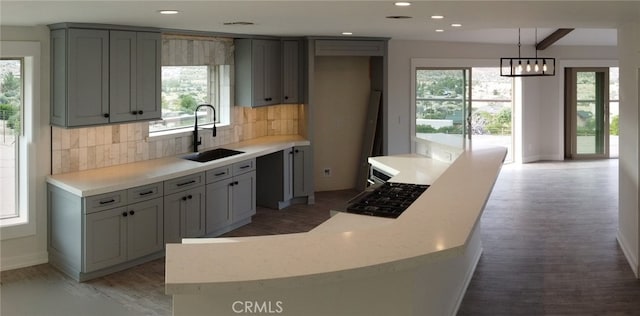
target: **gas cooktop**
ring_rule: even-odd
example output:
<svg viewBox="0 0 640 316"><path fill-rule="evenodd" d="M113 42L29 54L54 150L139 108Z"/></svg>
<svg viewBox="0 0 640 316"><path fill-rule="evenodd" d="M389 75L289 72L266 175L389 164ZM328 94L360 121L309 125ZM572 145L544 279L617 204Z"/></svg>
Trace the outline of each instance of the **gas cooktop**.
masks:
<svg viewBox="0 0 640 316"><path fill-rule="evenodd" d="M352 213L392 218L396 218L418 198L430 185L425 185L387 182L386 182L373 190L365 191L350 201L347 206L346 211Z"/></svg>

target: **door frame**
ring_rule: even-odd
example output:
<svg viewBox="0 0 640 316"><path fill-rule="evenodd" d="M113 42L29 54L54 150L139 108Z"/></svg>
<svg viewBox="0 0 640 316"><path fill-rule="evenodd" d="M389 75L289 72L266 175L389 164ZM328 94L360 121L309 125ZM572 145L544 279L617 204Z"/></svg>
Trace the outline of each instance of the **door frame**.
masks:
<svg viewBox="0 0 640 316"><path fill-rule="evenodd" d="M417 86L416 88L417 71L422 70L459 70L463 72L463 79L465 86L463 89L462 101L463 105L463 114L462 112L463 120L462 149L464 150L467 146L467 141L470 145L472 140L471 134L472 128L471 129L472 99L472 79L473 75L472 66L449 66L443 67L433 66L417 66L412 68L412 93L411 97L412 109L412 130L411 134L413 138L416 134L416 100ZM415 143L411 141L412 152L415 152Z"/></svg>
<svg viewBox="0 0 640 316"><path fill-rule="evenodd" d="M564 124L564 158L573 160L586 159L608 159L610 154L609 141L609 78L609 67L567 67L564 71ZM576 118L577 114L577 92L575 88L576 83L575 80L577 72L600 72L604 74L604 79L602 83L603 95L602 93L603 113L603 128L604 132L603 139L603 153L583 154L577 153L577 122Z"/></svg>

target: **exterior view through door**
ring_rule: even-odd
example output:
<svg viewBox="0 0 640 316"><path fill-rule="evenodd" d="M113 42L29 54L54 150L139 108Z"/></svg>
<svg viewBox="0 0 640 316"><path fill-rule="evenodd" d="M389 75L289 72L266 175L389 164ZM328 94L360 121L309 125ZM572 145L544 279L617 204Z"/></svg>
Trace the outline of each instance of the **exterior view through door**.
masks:
<svg viewBox="0 0 640 316"><path fill-rule="evenodd" d="M609 78L609 68L567 68L565 72L565 159L582 159L609 158L610 150L609 143L610 139Z"/></svg>
<svg viewBox="0 0 640 316"><path fill-rule="evenodd" d="M471 141L475 144L485 144L501 146L509 148L505 162L513 162L513 117L513 78L501 77L497 67L474 67L472 68L416 68L415 101L416 106L415 137L456 147L463 147L467 141Z"/></svg>

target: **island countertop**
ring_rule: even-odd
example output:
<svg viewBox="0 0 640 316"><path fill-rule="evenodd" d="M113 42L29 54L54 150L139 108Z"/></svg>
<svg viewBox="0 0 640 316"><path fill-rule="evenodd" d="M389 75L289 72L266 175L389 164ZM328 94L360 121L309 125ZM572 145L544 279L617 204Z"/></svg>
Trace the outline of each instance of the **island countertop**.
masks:
<svg viewBox="0 0 640 316"><path fill-rule="evenodd" d="M198 243L168 244L166 250L166 293L173 295L205 295L277 288L289 288L293 286L310 286L354 278L374 277L383 273L412 268L440 258L461 255L474 232L502 165L506 152L503 147L479 148L469 148L449 165L416 155L407 155L370 158L370 163L387 166L387 171L395 175L391 181L420 182L435 180L427 190L397 219L372 219L364 215L346 214L331 219L308 233L259 237L217 238L208 243L205 239Z"/></svg>
<svg viewBox="0 0 640 316"><path fill-rule="evenodd" d="M291 136L268 136L222 146L226 148L238 150L244 153L203 163L182 159L187 154L126 164L96 169L48 176L47 182L74 194L83 197L105 193L149 184L188 175L241 161L258 157L296 146L310 145L309 141L300 136L295 135Z"/></svg>

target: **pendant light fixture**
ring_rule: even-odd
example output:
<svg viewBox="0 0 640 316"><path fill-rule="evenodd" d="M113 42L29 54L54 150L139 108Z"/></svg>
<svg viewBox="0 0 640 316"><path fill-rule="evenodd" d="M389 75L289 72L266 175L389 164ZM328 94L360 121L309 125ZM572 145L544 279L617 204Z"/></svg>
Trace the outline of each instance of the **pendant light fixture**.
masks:
<svg viewBox="0 0 640 316"><path fill-rule="evenodd" d="M535 51L535 57L521 57L521 31L519 27L518 32L518 57L506 57L500 59L500 75L507 77L523 77L546 76L555 76L555 58L542 57L538 57L537 48ZM535 41L537 45L537 27L535 30Z"/></svg>

